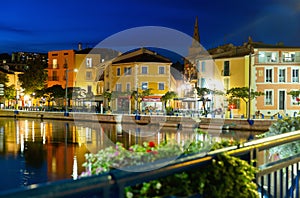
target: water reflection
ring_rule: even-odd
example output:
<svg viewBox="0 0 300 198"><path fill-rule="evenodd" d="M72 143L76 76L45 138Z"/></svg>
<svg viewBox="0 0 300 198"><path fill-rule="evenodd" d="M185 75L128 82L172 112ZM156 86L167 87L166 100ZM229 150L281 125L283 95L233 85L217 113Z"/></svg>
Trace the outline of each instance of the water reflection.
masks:
<svg viewBox="0 0 300 198"><path fill-rule="evenodd" d="M159 128L154 125L125 125L104 123L82 122L70 122L55 120L25 119L0 118L0 169L1 178L6 178L0 181L0 191L27 185L72 178L76 179L80 173L85 169L81 166L85 161L84 155L89 152L95 153L99 150L115 144L117 142L121 142L127 148L134 144L141 144L147 141L152 141L158 144L164 141L176 141L179 143L195 138L192 128L184 128L180 131L175 128ZM237 136L237 134L221 133L217 130L211 134L214 136Z"/></svg>

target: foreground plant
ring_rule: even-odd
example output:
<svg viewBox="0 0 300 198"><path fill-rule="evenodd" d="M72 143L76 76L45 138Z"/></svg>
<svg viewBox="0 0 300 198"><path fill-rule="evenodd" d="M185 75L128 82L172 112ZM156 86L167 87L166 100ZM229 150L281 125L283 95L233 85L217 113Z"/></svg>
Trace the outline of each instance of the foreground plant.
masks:
<svg viewBox="0 0 300 198"><path fill-rule="evenodd" d="M257 170L256 168L245 161L235 157L224 154L219 154L212 162L209 166L203 167L185 172L176 174L156 180L125 188L125 193L127 198L132 198L145 197L143 198L174 196L184 197L201 195L204 197L217 197L219 198L224 197L255 198L259 196L256 183L254 181Z"/></svg>

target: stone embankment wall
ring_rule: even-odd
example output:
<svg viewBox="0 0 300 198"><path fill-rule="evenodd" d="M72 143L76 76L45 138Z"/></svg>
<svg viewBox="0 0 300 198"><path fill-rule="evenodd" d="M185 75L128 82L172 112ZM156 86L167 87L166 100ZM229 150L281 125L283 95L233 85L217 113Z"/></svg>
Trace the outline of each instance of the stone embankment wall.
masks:
<svg viewBox="0 0 300 198"><path fill-rule="evenodd" d="M191 128L195 128L199 127L205 129L223 129L242 130L263 131L267 131L271 124L277 120L265 119L254 119L252 125L245 119L234 119L208 118L186 117L175 116L149 115L144 115L136 117L135 115L124 115L104 114L82 113L74 113L70 112L69 116L65 116L63 112L54 112L32 111L20 111L4 110L0 110L0 116L3 117L28 118L41 119L52 119L59 120L80 121L99 122L114 123L124 123L144 125L151 124L158 125L164 127Z"/></svg>

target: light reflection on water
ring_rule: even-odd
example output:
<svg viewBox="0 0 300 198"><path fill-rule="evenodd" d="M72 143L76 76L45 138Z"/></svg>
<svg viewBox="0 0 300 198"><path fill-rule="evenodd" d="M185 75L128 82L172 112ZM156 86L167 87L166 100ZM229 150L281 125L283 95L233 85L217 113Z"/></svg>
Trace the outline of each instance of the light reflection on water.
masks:
<svg viewBox="0 0 300 198"><path fill-rule="evenodd" d="M76 177L85 169L81 166L85 160L84 154L90 152L94 153L101 149L105 148L112 145L116 142L121 142L127 149L130 145L137 144L142 144L143 142L152 141L158 144L165 140L181 142L194 138L193 128L182 129L180 131L175 128L159 128L153 125L124 125L117 124L101 123L99 128L99 123L86 122L78 123L55 120L25 119L0 118L0 156L1 178L5 178L0 181L0 190L5 190L22 186L72 178L72 176ZM222 133L217 130L211 135L218 136L241 138L247 138L251 132L236 133L238 132L228 132Z"/></svg>

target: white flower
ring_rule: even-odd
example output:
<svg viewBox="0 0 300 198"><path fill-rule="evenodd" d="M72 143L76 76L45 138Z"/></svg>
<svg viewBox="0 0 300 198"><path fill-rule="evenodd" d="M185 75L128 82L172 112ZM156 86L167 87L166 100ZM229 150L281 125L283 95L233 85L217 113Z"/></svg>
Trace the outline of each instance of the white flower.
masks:
<svg viewBox="0 0 300 198"><path fill-rule="evenodd" d="M160 189L162 185L161 184L159 181L156 185L156 189Z"/></svg>
<svg viewBox="0 0 300 198"><path fill-rule="evenodd" d="M127 198L132 198L133 197L133 193L131 192L127 192L126 195Z"/></svg>

